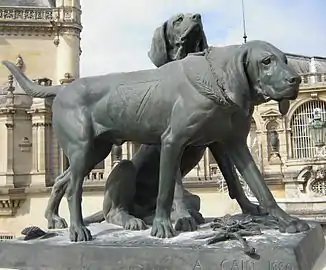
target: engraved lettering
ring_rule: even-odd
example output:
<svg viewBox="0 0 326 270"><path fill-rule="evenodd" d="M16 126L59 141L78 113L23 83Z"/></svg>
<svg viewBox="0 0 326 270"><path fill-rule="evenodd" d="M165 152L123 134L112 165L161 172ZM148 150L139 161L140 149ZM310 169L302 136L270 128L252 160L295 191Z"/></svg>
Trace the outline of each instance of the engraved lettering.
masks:
<svg viewBox="0 0 326 270"><path fill-rule="evenodd" d="M243 263L242 270L255 270L255 262L253 261L243 261Z"/></svg>
<svg viewBox="0 0 326 270"><path fill-rule="evenodd" d="M226 269L228 262L227 260L222 260L220 264L222 270L227 270L227 267Z"/></svg>
<svg viewBox="0 0 326 270"><path fill-rule="evenodd" d="M234 260L230 261L226 260L222 260L220 264L221 270L256 270L254 261L246 260Z"/></svg>
<svg viewBox="0 0 326 270"><path fill-rule="evenodd" d="M275 262L270 262L270 266L269 269L272 270L293 270L293 266L291 264L282 262L280 261L273 261Z"/></svg>
<svg viewBox="0 0 326 270"><path fill-rule="evenodd" d="M196 263L193 269L194 270L203 270L203 269L199 260L198 258L196 262Z"/></svg>
<svg viewBox="0 0 326 270"><path fill-rule="evenodd" d="M240 270L239 267L237 260L233 260L231 270Z"/></svg>

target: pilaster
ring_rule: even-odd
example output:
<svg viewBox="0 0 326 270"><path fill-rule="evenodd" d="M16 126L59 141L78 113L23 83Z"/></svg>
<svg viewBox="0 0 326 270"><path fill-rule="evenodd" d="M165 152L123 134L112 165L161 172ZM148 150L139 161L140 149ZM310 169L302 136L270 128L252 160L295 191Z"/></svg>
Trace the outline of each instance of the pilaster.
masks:
<svg viewBox="0 0 326 270"><path fill-rule="evenodd" d="M14 156L14 134L13 130L14 126L14 115L16 111L14 104L14 96L13 92L15 89L13 86L13 76L9 74L8 79L8 83L6 99L6 103L0 110L0 117L3 124L2 128L4 132L4 136L3 141L4 144L2 148L4 150L2 171L0 174L0 186L4 187L13 188L14 186L14 166L13 162Z"/></svg>
<svg viewBox="0 0 326 270"><path fill-rule="evenodd" d="M56 137L55 138L55 139L59 148L58 147L59 154L60 172L62 172L66 170L69 166L69 162L67 157L65 155L63 151L59 145L58 144ZM73 82L76 79L68 72L66 72L63 78L59 80L59 83L62 85L66 85Z"/></svg>
<svg viewBox="0 0 326 270"><path fill-rule="evenodd" d="M51 153L52 139L50 135L52 131L52 121L51 104L52 102L46 99L33 98L33 102L31 108L26 112L31 115L32 123L32 155L31 186L48 186L52 185L53 178L52 177L53 173L52 170L56 168L51 168L51 160L52 158ZM46 78L36 80L38 84L42 84L49 87L52 83L52 81Z"/></svg>
<svg viewBox="0 0 326 270"><path fill-rule="evenodd" d="M48 146L52 144L51 139L48 135L48 130L51 130L52 126L51 121L51 112L49 106L45 104L40 104L36 101L33 101L33 104L30 110L26 111L31 115L32 121L32 132L33 136L32 143L33 147L32 153L32 157L31 186L47 186L51 185L52 179L51 175L52 175L50 166L51 162L50 160L51 158L50 150Z"/></svg>
<svg viewBox="0 0 326 270"><path fill-rule="evenodd" d="M14 108L0 108L0 116L1 128L3 132L2 148L2 159L3 163L1 172L0 173L0 186L3 187L14 188L14 166L13 168L14 150L13 138L14 134L13 132L14 124L14 116L15 112L16 112Z"/></svg>

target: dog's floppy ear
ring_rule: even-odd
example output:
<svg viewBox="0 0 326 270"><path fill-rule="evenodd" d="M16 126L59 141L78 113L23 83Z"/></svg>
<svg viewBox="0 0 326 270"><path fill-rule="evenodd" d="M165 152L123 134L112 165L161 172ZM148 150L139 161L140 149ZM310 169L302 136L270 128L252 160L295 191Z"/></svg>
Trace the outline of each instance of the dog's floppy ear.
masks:
<svg viewBox="0 0 326 270"><path fill-rule="evenodd" d="M156 67L159 67L163 65L168 62L167 45L166 34L167 22L168 21L164 22L162 26L157 28L154 33L152 40L150 51L149 50L148 55L151 60Z"/></svg>
<svg viewBox="0 0 326 270"><path fill-rule="evenodd" d="M227 87L226 92L230 99L244 111L247 116L250 114L251 102L251 96L250 83L248 79L247 67L249 63L248 60L250 52L248 51L248 47L241 46L237 50L227 63L227 79L228 83Z"/></svg>
<svg viewBox="0 0 326 270"><path fill-rule="evenodd" d="M208 48L207 38L206 37L204 30L202 30L202 37L199 47L200 47L200 51L203 51Z"/></svg>

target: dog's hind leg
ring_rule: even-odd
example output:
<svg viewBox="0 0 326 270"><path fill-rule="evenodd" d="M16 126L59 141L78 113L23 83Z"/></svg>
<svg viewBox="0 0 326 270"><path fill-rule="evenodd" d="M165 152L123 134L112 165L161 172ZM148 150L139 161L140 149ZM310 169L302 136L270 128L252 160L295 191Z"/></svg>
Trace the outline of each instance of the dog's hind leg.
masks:
<svg viewBox="0 0 326 270"><path fill-rule="evenodd" d="M221 145L217 143L212 143L209 147L216 161L227 184L229 192L230 199L236 199L241 209L244 214L259 215L265 215L266 212L261 206L251 203L244 192L244 191L237 174L234 166L229 157Z"/></svg>
<svg viewBox="0 0 326 270"><path fill-rule="evenodd" d="M141 230L146 229L145 223L140 219L132 215L133 210L134 198L136 191L136 176L137 172L135 167L131 161L127 160L123 160L114 167L109 176L106 183L105 187L105 191L103 205L103 213L106 221L110 223L124 227L124 229L133 230Z"/></svg>
<svg viewBox="0 0 326 270"><path fill-rule="evenodd" d="M51 194L48 203L47 208L45 213L45 217L48 221L48 228L51 229L57 229L64 228L68 227L67 223L65 219L59 216L59 209L60 203L66 191L70 178L70 168L66 170L59 176L55 179L55 183L52 188Z"/></svg>
<svg viewBox="0 0 326 270"><path fill-rule="evenodd" d="M83 222L81 205L83 180L99 162L105 159L110 152L113 144L104 138L98 138L94 140L82 140L79 144L74 146L72 156L68 151L71 173L71 178L67 190L67 197L70 214L70 240L75 242L84 241L88 241L92 239L92 237L89 231L85 226Z"/></svg>

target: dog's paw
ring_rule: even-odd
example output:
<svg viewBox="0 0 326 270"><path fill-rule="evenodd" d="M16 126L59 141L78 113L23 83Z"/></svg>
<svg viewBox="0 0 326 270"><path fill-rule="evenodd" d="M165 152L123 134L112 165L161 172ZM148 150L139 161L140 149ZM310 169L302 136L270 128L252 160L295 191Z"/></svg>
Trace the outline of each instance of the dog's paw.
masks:
<svg viewBox="0 0 326 270"><path fill-rule="evenodd" d="M124 225L124 229L129 230L145 230L147 227L143 220L136 218L132 216L131 216L126 222Z"/></svg>
<svg viewBox="0 0 326 270"><path fill-rule="evenodd" d="M47 217L48 223L48 229L61 229L69 227L65 219L57 215L53 215L49 217Z"/></svg>
<svg viewBox="0 0 326 270"><path fill-rule="evenodd" d="M197 224L203 224L205 223L205 219L200 212L194 209L189 209L189 211L190 215L194 218Z"/></svg>
<svg viewBox="0 0 326 270"><path fill-rule="evenodd" d="M292 217L285 212L280 208L278 207L274 207L276 208L271 209L268 211L270 215L274 217L278 221L279 225L279 231L283 233L294 233L306 231L310 229L310 228L307 222L299 219L295 217Z"/></svg>
<svg viewBox="0 0 326 270"><path fill-rule="evenodd" d="M151 232L151 236L157 237L160 238L170 238L176 235L176 234L175 230L174 230L170 220L169 219L157 218L155 217L153 221L152 229Z"/></svg>
<svg viewBox="0 0 326 270"><path fill-rule="evenodd" d="M70 241L73 242L91 241L92 240L92 236L90 232L86 227L82 225L78 225L72 224L69 229L70 235Z"/></svg>
<svg viewBox="0 0 326 270"><path fill-rule="evenodd" d="M175 226L175 230L180 231L195 231L197 228L197 224L195 219L188 213L187 215L184 215L180 217L176 220Z"/></svg>

